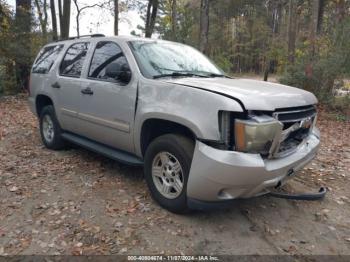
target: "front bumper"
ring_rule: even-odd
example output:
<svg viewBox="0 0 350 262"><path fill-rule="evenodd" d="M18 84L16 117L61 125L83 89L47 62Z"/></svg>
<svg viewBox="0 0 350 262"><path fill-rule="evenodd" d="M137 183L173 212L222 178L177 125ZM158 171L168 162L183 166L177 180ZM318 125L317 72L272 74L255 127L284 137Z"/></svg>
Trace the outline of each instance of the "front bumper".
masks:
<svg viewBox="0 0 350 262"><path fill-rule="evenodd" d="M285 181L292 177L297 171L301 169L315 157L320 142L319 138L319 134L316 129L297 149L294 153L282 158L272 159L264 159L258 154L250 154L232 151L225 151L213 148L199 141L196 144L187 186L187 194L189 201L195 202L199 201L220 203L239 198L247 198L263 194L268 193L269 189L278 185L283 185Z"/></svg>

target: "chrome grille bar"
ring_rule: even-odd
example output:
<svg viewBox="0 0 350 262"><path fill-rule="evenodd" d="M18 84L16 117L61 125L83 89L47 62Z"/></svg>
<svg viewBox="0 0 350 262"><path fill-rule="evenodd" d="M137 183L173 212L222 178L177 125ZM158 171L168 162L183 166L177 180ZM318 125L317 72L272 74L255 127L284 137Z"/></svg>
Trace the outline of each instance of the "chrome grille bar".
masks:
<svg viewBox="0 0 350 262"><path fill-rule="evenodd" d="M272 114L273 117L283 123L285 123L298 122L303 120L306 118L313 118L316 114L316 108L313 106L309 106L311 107L301 109L293 110L277 111Z"/></svg>

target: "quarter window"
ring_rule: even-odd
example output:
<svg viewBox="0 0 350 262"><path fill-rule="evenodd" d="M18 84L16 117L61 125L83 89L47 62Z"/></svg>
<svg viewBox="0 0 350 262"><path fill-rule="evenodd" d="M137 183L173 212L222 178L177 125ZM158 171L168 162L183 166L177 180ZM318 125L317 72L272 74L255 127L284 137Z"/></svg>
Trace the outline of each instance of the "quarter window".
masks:
<svg viewBox="0 0 350 262"><path fill-rule="evenodd" d="M57 45L53 46L49 46L42 49L33 65L32 71L33 73L46 74L49 72L52 66L57 58L63 47L63 45Z"/></svg>
<svg viewBox="0 0 350 262"><path fill-rule="evenodd" d="M126 68L129 68L127 61L120 47L116 43L103 41L105 42L99 42L96 47L91 63L89 71L89 77L108 81L119 82L118 77L114 78L109 74L107 73L109 68L113 68L114 71L118 72Z"/></svg>
<svg viewBox="0 0 350 262"><path fill-rule="evenodd" d="M83 43L78 43L74 44L70 47L68 49L60 66L60 74L62 75L74 77L80 77L87 52L89 45L88 41Z"/></svg>

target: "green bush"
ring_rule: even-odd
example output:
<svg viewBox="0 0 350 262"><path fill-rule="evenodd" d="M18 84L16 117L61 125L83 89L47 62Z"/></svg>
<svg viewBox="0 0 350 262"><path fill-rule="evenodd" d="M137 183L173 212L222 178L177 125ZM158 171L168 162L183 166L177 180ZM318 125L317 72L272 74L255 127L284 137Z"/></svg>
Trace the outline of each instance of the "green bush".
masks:
<svg viewBox="0 0 350 262"><path fill-rule="evenodd" d="M217 55L214 55L213 59L216 64L217 65L225 72L231 72L232 70L232 64L228 56L225 56L225 54L221 54Z"/></svg>
<svg viewBox="0 0 350 262"><path fill-rule="evenodd" d="M326 100L332 95L336 80L342 79L343 75L341 65L343 64L338 62L342 59L335 55L327 58L323 58L313 63L309 63L305 61L300 62L287 68L285 72L279 80L283 84L289 85L304 89L312 92L322 101ZM306 73L309 69L312 73L309 75Z"/></svg>

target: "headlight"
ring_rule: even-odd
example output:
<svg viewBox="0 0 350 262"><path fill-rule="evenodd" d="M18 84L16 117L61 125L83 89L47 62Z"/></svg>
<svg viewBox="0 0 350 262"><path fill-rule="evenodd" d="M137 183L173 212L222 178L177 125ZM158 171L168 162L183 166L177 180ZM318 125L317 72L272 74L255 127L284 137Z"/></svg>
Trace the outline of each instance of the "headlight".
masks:
<svg viewBox="0 0 350 262"><path fill-rule="evenodd" d="M283 124L272 117L262 115L264 116L253 116L248 120L244 120L236 119L234 128L235 138L235 150L243 152L255 153L268 154L271 147L275 138L279 136L283 128Z"/></svg>

